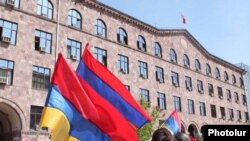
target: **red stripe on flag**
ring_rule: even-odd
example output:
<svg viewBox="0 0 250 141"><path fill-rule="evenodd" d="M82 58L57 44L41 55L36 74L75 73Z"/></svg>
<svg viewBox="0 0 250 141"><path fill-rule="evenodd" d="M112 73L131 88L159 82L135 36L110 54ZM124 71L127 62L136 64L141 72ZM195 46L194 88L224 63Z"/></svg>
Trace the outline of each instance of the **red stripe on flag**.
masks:
<svg viewBox="0 0 250 141"><path fill-rule="evenodd" d="M82 56L82 60L83 60L85 65L94 73L108 85L114 90L126 101L145 117L147 120L152 121L152 119L141 107L134 99L132 95L130 93L124 86L121 81L114 76L109 70L94 58L87 48L88 48L89 44L86 44L86 46L84 52Z"/></svg>
<svg viewBox="0 0 250 141"><path fill-rule="evenodd" d="M89 119L93 119L97 120L99 119L99 115L94 105L88 96L86 92L82 87L80 82L74 70L71 69L71 68L64 58L63 58L61 52L58 56L58 59L55 68L53 76L51 82L59 87L62 93L63 97L67 99L78 111L84 118ZM62 68L64 69L59 69Z"/></svg>
<svg viewBox="0 0 250 141"><path fill-rule="evenodd" d="M179 131L181 131L181 120L179 116L177 111L175 109L171 114L170 116L172 116L178 124L179 128Z"/></svg>
<svg viewBox="0 0 250 141"><path fill-rule="evenodd" d="M93 90L91 86L79 76L79 80L80 80L83 87L86 91L92 101L97 109L99 114L100 114L100 120L92 120L93 123L105 133L110 136L113 141L139 141L135 130L125 118L121 115L117 109L113 107L110 103L103 98L97 93Z"/></svg>

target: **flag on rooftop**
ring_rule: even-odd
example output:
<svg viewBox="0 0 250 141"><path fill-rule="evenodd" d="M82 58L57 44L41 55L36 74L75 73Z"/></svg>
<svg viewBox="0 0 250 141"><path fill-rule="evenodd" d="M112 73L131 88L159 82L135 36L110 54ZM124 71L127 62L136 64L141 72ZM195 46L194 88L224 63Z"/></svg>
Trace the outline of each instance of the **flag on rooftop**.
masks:
<svg viewBox="0 0 250 141"><path fill-rule="evenodd" d="M144 110L133 97L130 93L118 78L113 75L108 69L95 59L89 51L88 48L89 44L86 44L86 46L83 54L78 66L77 71L78 74L82 80L81 82L87 83L96 93L100 99L103 99L103 102L111 104L110 108L116 109L121 115L135 127L138 128L142 127L147 122L152 120L152 119Z"/></svg>
<svg viewBox="0 0 250 141"><path fill-rule="evenodd" d="M179 116L177 111L175 109L170 115L161 126L161 128L167 128L173 135L179 132L181 132L181 120Z"/></svg>
<svg viewBox="0 0 250 141"><path fill-rule="evenodd" d="M184 24L186 24L186 17L185 16L181 14L182 22Z"/></svg>

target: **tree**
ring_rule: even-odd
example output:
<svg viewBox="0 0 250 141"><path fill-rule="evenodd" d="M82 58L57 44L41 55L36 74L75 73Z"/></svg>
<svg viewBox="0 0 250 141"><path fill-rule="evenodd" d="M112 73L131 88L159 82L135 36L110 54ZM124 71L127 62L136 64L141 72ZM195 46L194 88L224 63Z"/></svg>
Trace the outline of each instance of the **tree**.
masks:
<svg viewBox="0 0 250 141"><path fill-rule="evenodd" d="M150 122L147 123L139 129L138 135L140 139L140 141L149 141L151 138L153 131L154 131L153 126L156 122L156 121L159 116L158 108L156 107L155 107L151 109L149 107L147 102L143 99L141 99L140 102L141 106L152 116L153 120L154 121Z"/></svg>

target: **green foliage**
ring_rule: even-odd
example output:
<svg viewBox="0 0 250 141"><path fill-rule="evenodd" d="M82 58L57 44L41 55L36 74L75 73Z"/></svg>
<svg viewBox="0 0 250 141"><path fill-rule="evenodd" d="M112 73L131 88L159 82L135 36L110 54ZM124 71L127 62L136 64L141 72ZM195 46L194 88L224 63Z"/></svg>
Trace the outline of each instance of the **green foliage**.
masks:
<svg viewBox="0 0 250 141"><path fill-rule="evenodd" d="M149 103L145 102L142 98L140 101L141 106L149 113L150 113L150 114L153 119L153 121L149 123L149 122L147 123L139 129L138 136L140 139L140 141L149 141L151 138L153 131L153 125L154 125L156 121L159 116L158 108L155 108L149 109L148 104Z"/></svg>

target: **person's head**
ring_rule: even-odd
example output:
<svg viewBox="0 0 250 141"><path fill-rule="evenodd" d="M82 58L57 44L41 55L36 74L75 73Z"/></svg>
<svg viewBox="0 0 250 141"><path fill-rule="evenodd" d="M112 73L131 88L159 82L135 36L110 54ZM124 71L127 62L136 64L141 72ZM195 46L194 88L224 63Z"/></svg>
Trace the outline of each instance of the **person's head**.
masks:
<svg viewBox="0 0 250 141"><path fill-rule="evenodd" d="M174 139L172 140L177 141L190 141L190 139L188 135L184 133L178 132L180 133L178 133L174 135Z"/></svg>
<svg viewBox="0 0 250 141"><path fill-rule="evenodd" d="M171 141L172 136L168 130L164 128L160 128L156 130L155 130L152 137L152 141Z"/></svg>

